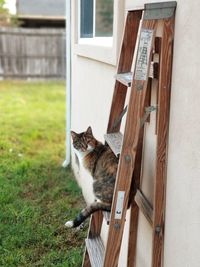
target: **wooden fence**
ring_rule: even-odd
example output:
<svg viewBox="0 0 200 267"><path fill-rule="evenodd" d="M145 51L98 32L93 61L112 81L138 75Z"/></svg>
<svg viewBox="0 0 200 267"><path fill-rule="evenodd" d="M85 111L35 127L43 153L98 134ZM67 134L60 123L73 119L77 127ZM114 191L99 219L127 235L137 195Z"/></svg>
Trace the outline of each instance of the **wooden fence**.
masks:
<svg viewBox="0 0 200 267"><path fill-rule="evenodd" d="M0 28L0 78L19 78L24 79L28 78L57 79L64 79L65 77L66 62L65 43L65 29L35 29L13 28L8 28Z"/></svg>

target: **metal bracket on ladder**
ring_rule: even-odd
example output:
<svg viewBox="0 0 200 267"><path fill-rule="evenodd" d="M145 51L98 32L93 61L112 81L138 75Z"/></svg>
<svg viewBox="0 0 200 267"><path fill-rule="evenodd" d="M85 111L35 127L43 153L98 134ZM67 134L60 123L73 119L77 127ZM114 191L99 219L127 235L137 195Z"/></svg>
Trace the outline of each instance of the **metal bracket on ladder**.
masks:
<svg viewBox="0 0 200 267"><path fill-rule="evenodd" d="M176 8L177 2L175 1L170 1L172 2L167 2L155 3L145 4L145 11L143 19L146 20L152 20L157 19L155 20L171 18L173 16L175 8Z"/></svg>
<svg viewBox="0 0 200 267"><path fill-rule="evenodd" d="M157 110L157 106L148 106L150 107L145 107L145 113L141 120L140 126L143 127L144 124L152 111L156 111Z"/></svg>

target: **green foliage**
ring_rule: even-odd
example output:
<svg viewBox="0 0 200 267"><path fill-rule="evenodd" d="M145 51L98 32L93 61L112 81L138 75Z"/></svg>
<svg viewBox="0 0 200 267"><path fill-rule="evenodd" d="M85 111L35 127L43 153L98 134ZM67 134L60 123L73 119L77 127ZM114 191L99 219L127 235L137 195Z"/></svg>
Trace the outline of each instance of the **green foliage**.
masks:
<svg viewBox="0 0 200 267"><path fill-rule="evenodd" d="M81 264L85 231L70 230L63 227L64 222L73 216L82 207L83 203L80 190L76 183L72 173L70 169L62 169L61 164L65 156L65 93L64 84L55 82L43 83L9 82L0 82L0 159L0 266L7 267L20 267L24 266L29 267L39 266L44 267L52 266L67 267L79 267Z"/></svg>
<svg viewBox="0 0 200 267"><path fill-rule="evenodd" d="M0 0L0 8L4 8L3 7L5 4L5 0Z"/></svg>
<svg viewBox="0 0 200 267"><path fill-rule="evenodd" d="M0 0L0 15L3 14L8 14L8 10L4 7L5 4L5 0Z"/></svg>
<svg viewBox="0 0 200 267"><path fill-rule="evenodd" d="M21 22L18 19L16 15L12 15L10 14L8 9L5 8L5 0L0 0L0 26L20 26Z"/></svg>

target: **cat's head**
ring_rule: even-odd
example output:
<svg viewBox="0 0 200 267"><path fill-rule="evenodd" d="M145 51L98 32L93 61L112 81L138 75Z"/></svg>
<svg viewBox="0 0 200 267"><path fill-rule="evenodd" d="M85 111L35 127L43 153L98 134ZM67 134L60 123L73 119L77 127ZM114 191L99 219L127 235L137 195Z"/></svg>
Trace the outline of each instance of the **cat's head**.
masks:
<svg viewBox="0 0 200 267"><path fill-rule="evenodd" d="M94 138L91 127L87 127L89 128L84 132L80 133L77 133L73 131L71 131L71 135L73 143L73 147L78 151L83 152L89 151L95 148L96 144L97 144L97 140Z"/></svg>

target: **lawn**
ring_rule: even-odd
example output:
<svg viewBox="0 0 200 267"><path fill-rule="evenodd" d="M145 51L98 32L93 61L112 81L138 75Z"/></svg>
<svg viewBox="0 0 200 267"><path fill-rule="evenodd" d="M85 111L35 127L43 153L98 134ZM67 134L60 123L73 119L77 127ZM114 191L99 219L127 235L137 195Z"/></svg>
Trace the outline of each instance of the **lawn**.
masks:
<svg viewBox="0 0 200 267"><path fill-rule="evenodd" d="M47 267L51 266L68 267L80 267L82 258L84 240L86 231L71 230L67 229L63 226L65 221L73 216L83 205L83 200L79 189L69 168L65 169L61 167L63 161L65 157L65 87L63 82L56 82L40 83L16 81L16 82L7 81L5 82L0 82L0 266L5 267L21 266L30 267L36 266Z"/></svg>

